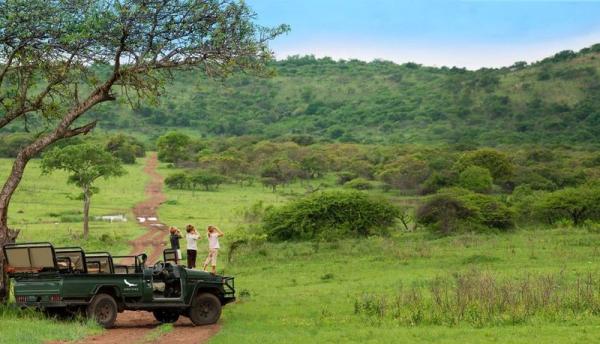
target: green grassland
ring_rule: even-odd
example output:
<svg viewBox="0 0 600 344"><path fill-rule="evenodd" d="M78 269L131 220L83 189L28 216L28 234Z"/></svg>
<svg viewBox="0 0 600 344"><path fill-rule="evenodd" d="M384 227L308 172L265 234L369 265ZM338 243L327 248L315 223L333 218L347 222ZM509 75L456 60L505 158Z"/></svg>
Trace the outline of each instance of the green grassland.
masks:
<svg viewBox="0 0 600 344"><path fill-rule="evenodd" d="M516 229L512 232L499 234L462 234L439 238L424 231L406 232L396 227L389 236L338 240L327 242L296 242L274 243L259 241L241 246L228 258L230 244L241 230L248 230L247 210L262 201L262 207L282 204L305 193L308 187L297 182L273 192L256 182L253 186L221 185L217 191L189 191L166 188L167 202L158 210L162 221L182 227L190 222L202 229L209 224L219 225L225 233L218 269L235 276L239 301L224 308L221 331L210 341L216 343L307 343L348 342L403 343L427 342L512 343L549 342L573 343L597 341L600 328L598 315L584 313L553 319L532 317L518 324L501 323L478 326L467 323L452 325L407 325L388 317L378 317L355 313L355 303L366 294L394 296L401 287L416 286L425 288L431 280L473 270L485 272L501 278L517 278L530 274L561 274L570 280L582 275L600 273L600 234L582 228L576 229L568 227ZM40 176L39 166L33 161L11 208L11 224L23 230L19 240L50 240L58 244L82 245L87 248L99 249L103 243L99 238L105 233L114 241L110 245L112 252L126 251L126 241L142 233L133 222L114 224L92 222L90 242L84 243L72 235L80 234L81 222L59 223L53 213L70 214L80 209L80 201L68 199L66 195L79 193L75 188L66 184L66 175L58 173L48 176ZM0 313L0 342L17 342L26 336L31 343L54 339L75 339L100 330L88 323L62 323L33 316ZM148 178L141 172L143 161L128 167L129 172L126 176L99 184L101 191L92 201L92 214L128 213L133 204L144 198L143 187ZM0 160L1 174L8 172L9 160ZM158 172L167 175L176 170L162 164ZM321 181L333 189L332 175ZM394 197L395 202L403 202L402 198Z"/></svg>
<svg viewBox="0 0 600 344"><path fill-rule="evenodd" d="M83 203L78 198L81 192L76 186L67 184L68 173L60 171L47 175L42 175L38 160L34 160L28 165L23 180L13 198L9 212L9 226L21 230L19 241L50 241L57 245L81 245L89 251L106 249L108 244L114 253L126 253L129 248L127 241L144 233L144 229L137 225L131 209L136 203L145 199L144 187L149 177L142 170L145 163L143 158L134 165L125 165L127 172L124 176L107 180L101 179L95 184L101 191L92 197L91 218L102 215L123 214L127 216L129 222L110 222L92 221L90 225L91 239L86 242L80 241L83 229L82 214ZM0 159L0 177L6 176L11 169L11 161L7 159Z"/></svg>
<svg viewBox="0 0 600 344"><path fill-rule="evenodd" d="M83 225L82 220L82 201L76 199L80 192L75 186L66 184L68 174L61 172L56 172L50 175L42 175L38 160L34 160L29 164L22 182L11 203L9 224L13 228L21 229L18 242L49 241L58 246L81 246L88 251L108 250L115 254L127 254L130 248L128 241L144 233L144 229L137 225L131 210L134 204L145 199L144 188L149 177L142 171L145 161L141 158L137 164L126 166L127 174L122 177L108 180L99 180L97 185L101 191L92 198L91 216L118 214L125 214L129 221L112 223L95 221L90 222L90 239L84 242L81 238ZM80 321L66 322L46 319L39 315L0 309L0 343L36 343L48 340L73 340L102 331L94 324ZM0 176L4 177L10 171L11 163L10 159L0 159Z"/></svg>
<svg viewBox="0 0 600 344"><path fill-rule="evenodd" d="M354 312L355 302L366 293L393 296L400 286L424 286L435 277L448 277L455 273L476 270L492 274L500 278L516 278L531 274L564 274L569 279L588 273L600 273L600 235L580 229L565 228L543 229L521 229L511 233L493 235L467 234L438 238L424 232L404 232L397 228L390 236L322 242L256 243L243 246L236 250L228 263L227 251L239 228L245 224L242 218L243 211L261 200L265 206L279 204L306 191L300 184L293 184L275 193L259 185L248 187L225 185L211 192L166 189L169 202L161 207L160 216L169 223L192 223L202 228L209 224L218 224L226 233L218 269L235 276L239 302L224 308L222 331L213 339L214 343L253 343L362 342L385 343L440 342L476 342L528 343L533 341L573 343L597 339L598 317L575 314L567 319L551 320L536 317L517 325L474 326L466 323L455 326L407 326L388 318L367 317ZM174 171L163 167L160 171L166 175Z"/></svg>

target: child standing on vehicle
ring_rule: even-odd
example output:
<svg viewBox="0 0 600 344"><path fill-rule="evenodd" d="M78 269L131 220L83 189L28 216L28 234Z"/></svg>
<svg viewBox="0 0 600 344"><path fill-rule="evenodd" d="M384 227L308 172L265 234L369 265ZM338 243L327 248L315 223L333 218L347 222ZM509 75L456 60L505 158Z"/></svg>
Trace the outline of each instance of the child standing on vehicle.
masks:
<svg viewBox="0 0 600 344"><path fill-rule="evenodd" d="M206 271L208 265L210 264L212 268L211 273L216 275L216 265L217 261L218 251L220 247L218 238L223 236L223 234L216 226L210 225L207 229L207 233L209 248L209 252L203 266L203 270Z"/></svg>
<svg viewBox="0 0 600 344"><path fill-rule="evenodd" d="M178 264L181 257L180 244L179 242L182 237L180 231L175 227L170 227L169 232L170 230L170 239L171 247L175 252L176 256L175 257L175 264Z"/></svg>
<svg viewBox="0 0 600 344"><path fill-rule="evenodd" d="M187 268L192 269L196 267L197 245L197 241L199 237L198 233L197 233L195 228L191 224L186 226L186 230L187 234L186 233L187 249Z"/></svg>

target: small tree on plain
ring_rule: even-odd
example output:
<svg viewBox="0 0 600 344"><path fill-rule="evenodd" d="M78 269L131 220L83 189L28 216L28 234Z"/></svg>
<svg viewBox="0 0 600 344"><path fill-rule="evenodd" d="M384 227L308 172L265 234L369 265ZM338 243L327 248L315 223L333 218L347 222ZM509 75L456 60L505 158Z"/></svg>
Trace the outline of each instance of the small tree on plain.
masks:
<svg viewBox="0 0 600 344"><path fill-rule="evenodd" d="M42 158L42 169L43 173L48 174L55 170L63 170L70 173L68 183L76 185L82 189L84 205L83 206L83 236L86 241L89 234L89 213L92 194L99 192L98 189L92 185L96 180L102 177L106 179L123 175L125 171L122 166L120 160L98 146L89 144L79 144L51 150Z"/></svg>

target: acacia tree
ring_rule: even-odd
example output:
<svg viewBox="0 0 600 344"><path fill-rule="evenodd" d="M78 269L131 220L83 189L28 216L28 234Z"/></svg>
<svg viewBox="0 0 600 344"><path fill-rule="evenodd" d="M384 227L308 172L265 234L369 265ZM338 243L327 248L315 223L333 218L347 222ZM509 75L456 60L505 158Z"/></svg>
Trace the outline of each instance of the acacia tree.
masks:
<svg viewBox="0 0 600 344"><path fill-rule="evenodd" d="M0 0L0 130L20 119L27 129L36 131L34 139L18 152L10 173L0 191L0 245L14 240L19 232L8 228L8 210L11 198L21 180L27 163L50 145L62 139L88 133L96 126L96 121L85 121L82 116L96 105L122 97L133 104L143 99L157 97L174 71L198 69L210 77L226 75L237 70L241 70L263 74L268 72L264 65L273 57L267 42L287 30L287 26L265 28L254 24L254 13L242 2L230 0Z"/></svg>
<svg viewBox="0 0 600 344"><path fill-rule="evenodd" d="M54 149L45 154L41 164L43 173L48 174L55 170L64 170L70 173L68 179L68 183L74 184L82 189L83 203L83 238L87 240L89 233L89 213L92 194L99 192L98 189L92 185L96 180L102 177L106 179L110 177L122 176L125 172L122 166L120 160L100 147L92 144L78 144Z"/></svg>

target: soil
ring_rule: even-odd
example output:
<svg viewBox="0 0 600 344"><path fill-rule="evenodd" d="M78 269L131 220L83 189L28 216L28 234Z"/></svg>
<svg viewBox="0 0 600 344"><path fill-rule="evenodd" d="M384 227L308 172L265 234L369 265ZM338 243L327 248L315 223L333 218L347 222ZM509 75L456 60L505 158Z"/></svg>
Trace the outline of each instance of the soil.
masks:
<svg viewBox="0 0 600 344"><path fill-rule="evenodd" d="M150 340L146 337L160 324L150 312L140 311L126 311L118 315L114 328L105 331L99 335L84 338L76 343L119 344L127 344L148 343L191 344L205 343L221 329L219 324L204 326L194 326L188 318L182 316L175 324L172 331L154 340ZM135 206L133 211L136 218L142 218L156 217L156 221L146 221L139 224L148 229L147 233L131 241L131 255L139 254L144 252L148 254L148 264L152 264L158 260L162 260L162 252L166 244L168 233L168 226L159 221L157 210L161 203L166 202L166 197L162 192L164 181L163 177L155 171L159 163L155 153L148 157L144 172L152 178L146 187L147 199ZM56 344L65 342L52 342Z"/></svg>

